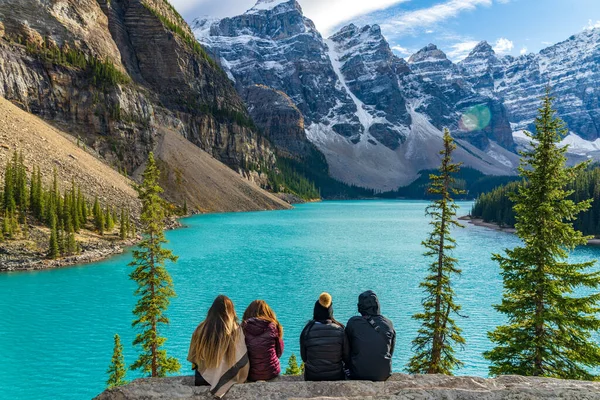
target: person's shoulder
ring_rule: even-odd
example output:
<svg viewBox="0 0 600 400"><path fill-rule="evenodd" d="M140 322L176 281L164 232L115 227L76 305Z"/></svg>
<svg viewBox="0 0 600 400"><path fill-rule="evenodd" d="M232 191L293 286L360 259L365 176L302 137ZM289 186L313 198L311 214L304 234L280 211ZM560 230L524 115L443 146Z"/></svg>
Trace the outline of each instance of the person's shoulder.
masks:
<svg viewBox="0 0 600 400"><path fill-rule="evenodd" d="M394 329L394 325L392 321L388 318L384 316L381 316L382 320L387 324L389 325L391 329Z"/></svg>
<svg viewBox="0 0 600 400"><path fill-rule="evenodd" d="M363 320L365 319L360 316L352 316L348 321L346 325L346 329L350 328L354 325L358 323L360 323L360 321L365 321Z"/></svg>

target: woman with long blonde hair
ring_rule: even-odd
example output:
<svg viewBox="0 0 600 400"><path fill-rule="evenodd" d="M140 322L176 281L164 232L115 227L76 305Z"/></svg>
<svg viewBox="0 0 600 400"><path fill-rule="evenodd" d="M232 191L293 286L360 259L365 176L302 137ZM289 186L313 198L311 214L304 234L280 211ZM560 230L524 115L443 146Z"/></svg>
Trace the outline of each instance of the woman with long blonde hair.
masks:
<svg viewBox="0 0 600 400"><path fill-rule="evenodd" d="M235 383L244 383L248 376L249 367L247 349L244 334L240 326L232 301L224 295L219 295L214 301L208 312L205 320L198 326L193 334L187 360L191 362L196 372L196 386L205 385L210 385L212 394L220 399Z"/></svg>
<svg viewBox="0 0 600 400"><path fill-rule="evenodd" d="M281 370L279 358L281 357L284 348L283 337L283 329L274 312L264 300L255 300L248 307L244 313L242 326L244 333L250 362L249 381L270 380L276 377L280 374Z"/></svg>

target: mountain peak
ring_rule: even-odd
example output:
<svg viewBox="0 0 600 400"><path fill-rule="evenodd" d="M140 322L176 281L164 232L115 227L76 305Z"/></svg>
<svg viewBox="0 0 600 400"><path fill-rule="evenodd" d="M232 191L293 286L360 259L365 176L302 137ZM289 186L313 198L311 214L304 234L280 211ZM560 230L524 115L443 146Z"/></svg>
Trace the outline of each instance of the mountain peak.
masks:
<svg viewBox="0 0 600 400"><path fill-rule="evenodd" d="M300 9L300 6L296 0L258 0L254 6L245 13L248 14L252 14L257 13L263 11L269 11L274 9L282 5L287 5L295 8Z"/></svg>
<svg viewBox="0 0 600 400"><path fill-rule="evenodd" d="M488 59L496 56L495 52L491 45L486 41L482 41L477 44L469 54L465 60L478 59Z"/></svg>
<svg viewBox="0 0 600 400"><path fill-rule="evenodd" d="M447 60L446 54L442 51L435 45L430 43L426 46L410 57L408 61L410 63L416 63L426 61L443 61Z"/></svg>

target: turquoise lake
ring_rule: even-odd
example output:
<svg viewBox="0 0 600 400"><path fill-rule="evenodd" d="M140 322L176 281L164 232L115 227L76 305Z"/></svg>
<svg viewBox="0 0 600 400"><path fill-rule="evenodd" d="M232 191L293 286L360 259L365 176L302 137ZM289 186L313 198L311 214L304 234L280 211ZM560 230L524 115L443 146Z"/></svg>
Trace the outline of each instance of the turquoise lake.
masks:
<svg viewBox="0 0 600 400"><path fill-rule="evenodd" d="M428 219L423 215L427 201L348 201L300 205L289 211L203 215L182 220L187 228L168 232L169 246L180 258L177 264L169 266L178 296L173 301L168 313L172 324L162 331L168 337L167 350L181 361L183 375L191 372L185 360L192 331L202 319L215 296L222 293L232 297L239 316L251 301L259 297L272 305L284 327L285 353L281 363L285 365L292 352L298 354L298 336L305 323L311 317L314 301L323 290L332 293L336 319L345 322L356 313L357 295L370 288L380 296L383 313L394 322L398 337L394 361L395 371L402 371L411 354L411 344L418 325L410 318L420 307L422 292L418 285L424 275L428 260L423 257L421 242L429 234ZM5 399L88 399L103 391L115 333L121 334L127 364L135 361L136 351L131 345L134 333L131 327L134 284L128 279L130 254L126 254L91 265L39 272L0 274L0 392ZM457 354L466 366L456 374L487 376L487 364L480 354L490 346L485 333L503 320L491 307L500 300L502 289L498 266L490 260L491 254L516 245L519 241L512 235L469 225L453 233L459 245L455 253L464 274L455 280L457 299L468 318L458 320L468 344ZM578 248L571 259L581 261L600 258L600 248ZM464 215L472 203L460 203ZM137 377L130 371L128 379Z"/></svg>

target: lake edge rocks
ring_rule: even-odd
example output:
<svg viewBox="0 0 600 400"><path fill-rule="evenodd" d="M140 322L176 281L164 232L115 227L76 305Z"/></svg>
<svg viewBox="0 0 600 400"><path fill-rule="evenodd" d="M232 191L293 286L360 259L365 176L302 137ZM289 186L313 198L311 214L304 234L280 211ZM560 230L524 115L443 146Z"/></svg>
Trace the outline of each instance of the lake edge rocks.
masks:
<svg viewBox="0 0 600 400"><path fill-rule="evenodd" d="M441 375L416 375L394 374L385 382L346 381L328 382L304 382L301 377L279 377L272 381L236 385L227 393L227 400L314 399L431 399L491 400L512 399L544 400L563 399L600 399L600 383L517 376L505 376L489 379L466 376L453 377ZM97 396L94 400L183 399L213 399L206 387L194 387L192 376L147 379L138 379L128 385L108 390Z"/></svg>

